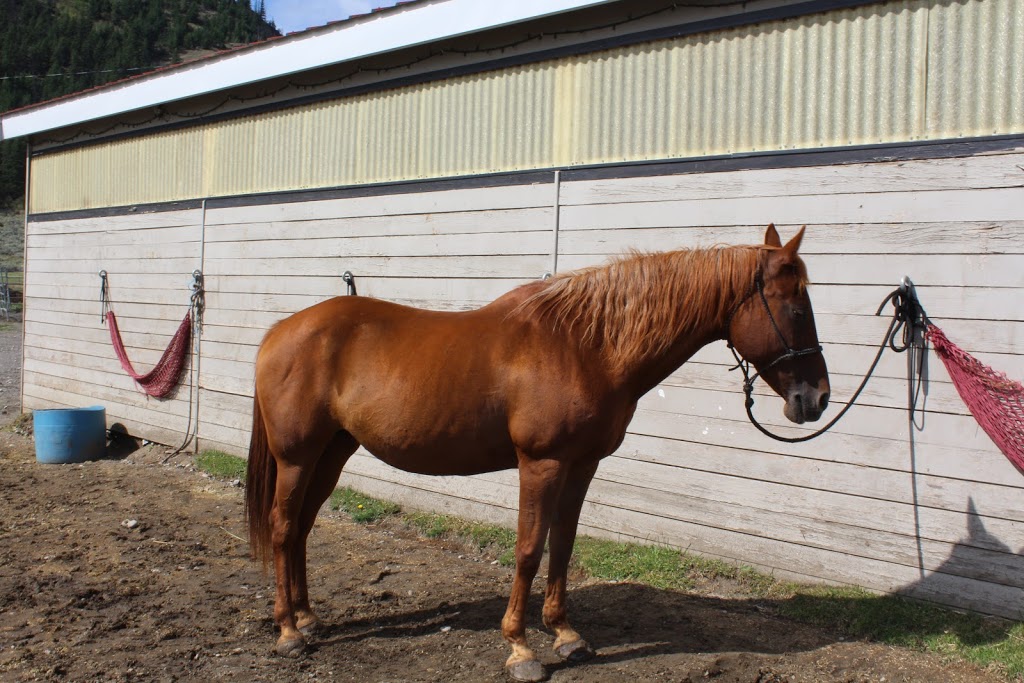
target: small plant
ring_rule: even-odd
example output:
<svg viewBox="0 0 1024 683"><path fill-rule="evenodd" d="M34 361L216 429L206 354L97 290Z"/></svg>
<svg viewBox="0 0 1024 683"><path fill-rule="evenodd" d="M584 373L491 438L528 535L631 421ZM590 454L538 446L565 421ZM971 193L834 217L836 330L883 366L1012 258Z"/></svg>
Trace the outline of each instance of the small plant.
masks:
<svg viewBox="0 0 1024 683"><path fill-rule="evenodd" d="M405 523L428 538L445 538L461 540L481 551L488 551L497 555L498 562L503 566L514 566L515 532L511 529L494 525L472 522L440 514L415 512L402 515Z"/></svg>
<svg viewBox="0 0 1024 683"><path fill-rule="evenodd" d="M195 464L196 468L217 478L233 480L237 479L244 482L246 477L247 461L242 458L230 455L213 449L204 451L195 458Z"/></svg>
<svg viewBox="0 0 1024 683"><path fill-rule="evenodd" d="M375 522L392 515L398 514L401 509L398 505L366 496L348 487L333 491L329 499L329 505L332 510L340 510L345 512L355 521L361 523Z"/></svg>

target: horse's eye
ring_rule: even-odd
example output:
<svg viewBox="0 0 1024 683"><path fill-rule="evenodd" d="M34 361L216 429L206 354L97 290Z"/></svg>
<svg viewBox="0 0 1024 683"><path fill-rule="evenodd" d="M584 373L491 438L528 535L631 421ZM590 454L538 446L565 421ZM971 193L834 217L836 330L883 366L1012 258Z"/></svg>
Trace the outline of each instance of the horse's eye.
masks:
<svg viewBox="0 0 1024 683"><path fill-rule="evenodd" d="M791 311L791 315L793 319L797 321L803 321L806 317L806 311L802 309L797 308L793 308Z"/></svg>

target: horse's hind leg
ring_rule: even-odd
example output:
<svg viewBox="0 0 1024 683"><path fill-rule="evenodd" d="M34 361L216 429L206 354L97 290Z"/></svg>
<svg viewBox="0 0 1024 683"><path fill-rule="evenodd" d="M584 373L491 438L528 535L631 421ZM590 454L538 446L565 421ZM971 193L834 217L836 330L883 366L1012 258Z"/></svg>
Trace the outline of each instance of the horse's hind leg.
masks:
<svg viewBox="0 0 1024 683"><path fill-rule="evenodd" d="M290 593L294 596L293 609L297 627L302 634L307 636L316 630L319 622L311 607L308 594L306 549L308 537L321 507L335 489L344 465L358 447L358 443L346 432L339 432L331 441L318 461L307 488L300 517L299 538L294 548L293 565L293 585Z"/></svg>
<svg viewBox="0 0 1024 683"><path fill-rule="evenodd" d="M299 539L300 517L305 492L314 470L312 463L301 463L289 458L277 458L277 472L274 501L271 513L271 543L273 551L276 590L274 618L280 629L280 635L276 647L278 654L285 656L297 656L304 649L304 640L296 625L294 610L295 597L293 591L296 581L295 577L294 550Z"/></svg>
<svg viewBox="0 0 1024 683"><path fill-rule="evenodd" d="M571 663L583 661L593 656L593 650L570 625L567 618L566 595L567 571L577 531L578 520L587 490L598 466L598 461L577 464L569 473L557 505L550 532L548 578L543 613L544 624L555 633L556 637L553 647L561 658Z"/></svg>

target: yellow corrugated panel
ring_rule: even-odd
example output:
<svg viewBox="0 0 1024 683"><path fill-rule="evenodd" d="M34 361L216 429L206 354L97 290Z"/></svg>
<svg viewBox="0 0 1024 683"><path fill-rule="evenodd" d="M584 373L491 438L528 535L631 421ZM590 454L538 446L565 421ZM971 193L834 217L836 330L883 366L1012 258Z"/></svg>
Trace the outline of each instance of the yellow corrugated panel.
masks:
<svg viewBox="0 0 1024 683"><path fill-rule="evenodd" d="M928 107L927 135L936 138L988 135L1020 131L1024 113L1024 3L1020 0L962 0L958 2L935 2L929 11Z"/></svg>
<svg viewBox="0 0 1024 683"><path fill-rule="evenodd" d="M902 0L563 58L318 103L38 156L32 162L31 211L37 212L578 165L1024 132L1024 3L1020 0Z"/></svg>
<svg viewBox="0 0 1024 683"><path fill-rule="evenodd" d="M574 102L568 127L573 133L570 156L563 164L700 156L764 150L823 147L919 138L925 91L924 78L911 65L924 61L925 12L918 2L891 3L883 13L863 8L660 42L574 59L572 92L558 102Z"/></svg>

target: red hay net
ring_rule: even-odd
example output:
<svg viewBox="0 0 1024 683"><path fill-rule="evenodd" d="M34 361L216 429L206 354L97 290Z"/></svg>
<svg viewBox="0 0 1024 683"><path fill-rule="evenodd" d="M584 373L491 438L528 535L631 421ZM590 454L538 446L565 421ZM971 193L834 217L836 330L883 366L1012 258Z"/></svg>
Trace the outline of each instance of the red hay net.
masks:
<svg viewBox="0 0 1024 683"><path fill-rule="evenodd" d="M1020 471L1024 474L1024 385L1010 379L1005 375L986 366L951 342L938 327L929 324L926 334L947 369L961 397L977 421L1003 453Z"/></svg>
<svg viewBox="0 0 1024 683"><path fill-rule="evenodd" d="M192 315L190 310L182 321L163 354L152 370L144 374L137 373L127 356L114 313L108 310L106 317L113 346L123 369L130 375L147 395L159 398L166 397L177 384L189 352L192 330Z"/></svg>

